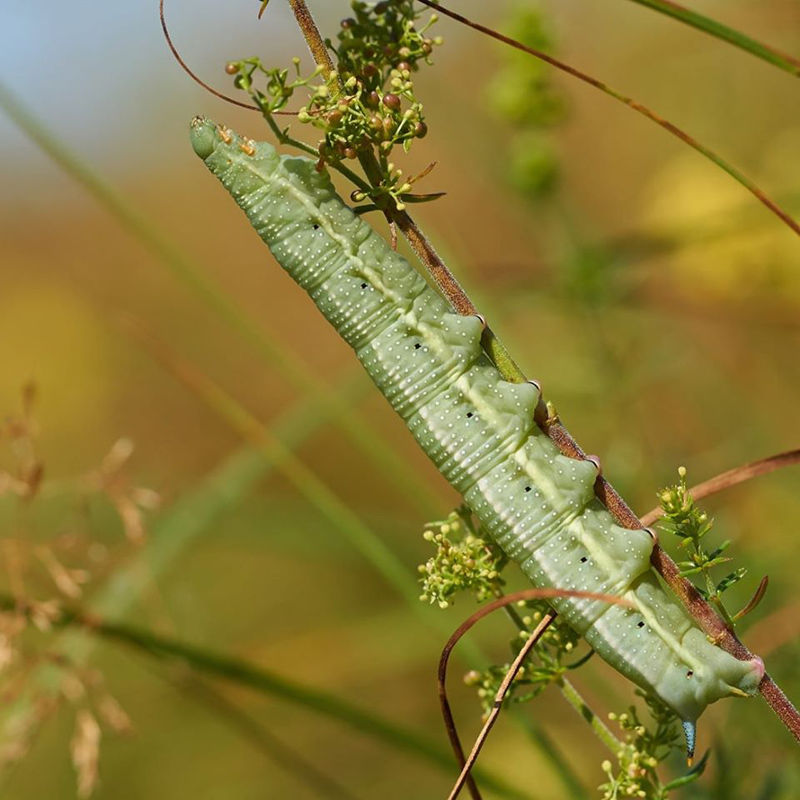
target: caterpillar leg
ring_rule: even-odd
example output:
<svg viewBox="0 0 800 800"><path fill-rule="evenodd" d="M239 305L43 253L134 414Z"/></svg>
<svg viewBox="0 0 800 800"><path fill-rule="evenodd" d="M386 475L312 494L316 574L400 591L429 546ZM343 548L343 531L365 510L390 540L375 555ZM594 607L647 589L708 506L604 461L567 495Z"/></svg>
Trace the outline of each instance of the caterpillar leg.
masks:
<svg viewBox="0 0 800 800"><path fill-rule="evenodd" d="M687 753L687 762L690 767L692 766L695 751L696 739L696 723L693 721L683 721L682 725L686 741Z"/></svg>

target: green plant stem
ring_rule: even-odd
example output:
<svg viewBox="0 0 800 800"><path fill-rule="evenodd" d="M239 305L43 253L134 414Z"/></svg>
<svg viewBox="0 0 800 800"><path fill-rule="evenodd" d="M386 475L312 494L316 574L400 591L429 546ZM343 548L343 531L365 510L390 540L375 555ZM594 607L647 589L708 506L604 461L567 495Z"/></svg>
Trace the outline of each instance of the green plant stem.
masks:
<svg viewBox="0 0 800 800"><path fill-rule="evenodd" d="M556 682L564 698L580 716L588 722L598 737L615 756L623 746L603 721L589 706L572 683L563 674ZM504 606L505 613L519 630L530 634L530 629L512 605ZM502 597L504 592L497 592L496 597ZM533 655L534 659L536 655L535 649Z"/></svg>
<svg viewBox="0 0 800 800"><path fill-rule="evenodd" d="M196 269L191 259L187 257L119 194L58 141L24 106L9 90L0 83L0 108L65 172L81 185L158 259L179 280L254 347L261 357L301 391L318 399L319 406L328 405L332 407L332 418L364 455L380 467L382 471L426 517L438 515L441 508L439 497L408 463L391 448L382 446L380 437L363 415L357 415L339 394L276 341L234 303L227 298L218 286Z"/></svg>
<svg viewBox="0 0 800 800"><path fill-rule="evenodd" d="M681 601L689 614L717 645L740 660L749 660L755 657L740 641L735 633L704 599L690 582L681 576L679 568L666 552L656 542L650 562ZM508 45L529 53L603 91L650 118L701 152L707 150L682 131L631 99L616 92L595 79L543 53L534 50L487 27L477 24L431 0L418 0L423 4ZM434 275L440 274L435 280L455 309L463 313L474 313L475 306L433 248L415 225L408 225L403 232L423 253L422 262ZM758 688L761 694L791 734L800 742L800 713L767 673ZM630 529L642 529L642 523L622 498L603 476L594 484L597 496L619 524ZM587 457L575 440L557 419L551 420L541 399L536 421L562 453L570 457L583 460ZM304 0L289 0L311 51L320 66L332 70L332 64L320 34L307 10ZM506 349L497 341L503 359L495 362L501 375L507 380L519 382L525 376L512 359L505 360ZM800 234L800 226L760 192L757 186L745 184L762 202L773 210L796 232ZM708 151L709 157L720 162L720 166L736 176L736 170ZM371 167L367 159L362 161L369 179ZM316 58L321 49L326 53L323 61Z"/></svg>
<svg viewBox="0 0 800 800"><path fill-rule="evenodd" d="M575 711L586 721L603 744L614 754L618 753L622 747L621 743L613 734L596 713L592 710L570 682L562 677L558 682L562 694Z"/></svg>
<svg viewBox="0 0 800 800"><path fill-rule="evenodd" d="M630 1L670 17L730 44L746 52L795 76L800 76L800 60L756 40L739 31L670 0L630 0Z"/></svg>
<svg viewBox="0 0 800 800"><path fill-rule="evenodd" d="M287 130L283 129L275 122L274 117L271 113L263 111L262 115L279 143L290 146L314 157L319 159L319 153L317 149L295 138L288 134ZM340 161L327 164L345 177L364 192L369 192L371 186L366 182L356 173L345 166Z"/></svg>
<svg viewBox="0 0 800 800"><path fill-rule="evenodd" d="M159 659L182 661L200 673L223 679L307 709L315 713L345 724L394 748L416 756L449 773L452 769L452 759L449 752L439 744L416 732L322 690L313 688L246 662L162 636L138 627L106 621L97 616L86 614L77 609L67 609L52 623L59 627L77 628L110 641L122 643ZM496 792L505 797L525 800L531 796L511 787L501 779L484 771L482 779ZM9 613L30 613L30 609L20 605L15 597L0 594L0 610Z"/></svg>

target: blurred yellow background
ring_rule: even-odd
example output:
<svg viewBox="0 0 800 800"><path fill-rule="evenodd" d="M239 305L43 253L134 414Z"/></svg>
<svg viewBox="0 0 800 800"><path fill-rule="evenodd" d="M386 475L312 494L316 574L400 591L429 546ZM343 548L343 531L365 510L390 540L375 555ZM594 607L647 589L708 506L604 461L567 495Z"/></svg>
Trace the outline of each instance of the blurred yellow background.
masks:
<svg viewBox="0 0 800 800"><path fill-rule="evenodd" d="M73 532L107 547L80 602L89 608L98 597L108 614L248 661L366 707L446 744L436 699L435 664L447 634L474 608L466 599L447 611L410 607L292 482L261 459L229 424L141 345L141 329L281 433L292 414L305 428L295 454L335 496L394 553L410 575L430 555L421 528L458 502L304 294L282 272L188 147L187 121L202 112L256 139L270 136L259 116L219 102L190 81L170 56L160 31L156 2L101 4L78 0L64 4L6 4L0 13L0 78L56 138L153 228L198 274L207 278L284 353L335 392L347 388L359 417L380 433L379 444L429 484L433 502L416 498L367 459L255 345L169 269L131 230L0 112L2 179L0 226L0 411L17 416L23 384L36 382L37 451L46 468L42 495L27 505L8 493L0 499L7 587L18 553ZM567 108L566 120L546 133L557 155L559 186L545 199L530 203L509 186L504 159L515 132L490 111L487 90L504 57L500 46L443 20L436 29L447 41L416 82L432 132L403 165L409 174L438 161L423 190L448 192L446 198L413 211L528 374L537 378L584 450L602 455L606 474L638 512L646 512L682 463L694 481L800 443L800 242L728 176L655 126L608 98L559 74L551 77ZM796 78L630 2L544 2L559 56L651 106L733 162L800 217L800 108ZM297 773L280 747L247 731L183 669L161 665L113 644L101 643L88 660L132 721L130 735L102 734L97 798L308 798L326 795ZM748 566L749 576L731 591L731 607L744 603L764 573L772 583L762 606L746 623L779 683L798 699L797 647L800 472L787 470L710 500L719 539L734 538L735 566ZM272 697L219 683L212 688L359 798L445 798L454 775L326 718ZM720 703L701 720L701 745L716 747L708 776L686 797L797 798L800 786L793 743L761 701ZM285 3L274 0L260 23L251 3L219 4L169 0L168 12L175 41L193 69L226 92L225 60L259 54L266 63L281 64L306 50ZM74 797L75 777L69 753L80 698L63 702L33 739L26 757L0 774L4 799L27 800ZM92 513L73 480L96 469L121 436L135 443L125 479L159 493L161 510L144 512L148 543L127 545L119 520L107 510ZM519 725L502 720L481 761L529 797L552 800L574 796ZM537 721L594 798L604 751L583 722L550 690L519 714ZM800 6L786 0L694 0L693 7L790 52L800 52ZM632 695L625 682L595 660L574 679L600 712L624 708ZM232 481L229 498L201 519L169 558L164 540L188 528L170 516L188 497L209 496L217 478ZM456 710L470 736L480 710L472 693L457 686L464 662L453 673ZM509 628L495 619L477 637L499 659L506 658ZM330 36L349 7L343 0L309 3ZM489 24L500 23L509 4L458 2L457 7ZM1 440L0 469L14 470L14 446ZM90 545L67 556L76 567L91 561ZM131 573L140 582L114 587L115 575ZM32 583L28 590L43 600L49 590ZM51 647L32 635L32 648Z"/></svg>

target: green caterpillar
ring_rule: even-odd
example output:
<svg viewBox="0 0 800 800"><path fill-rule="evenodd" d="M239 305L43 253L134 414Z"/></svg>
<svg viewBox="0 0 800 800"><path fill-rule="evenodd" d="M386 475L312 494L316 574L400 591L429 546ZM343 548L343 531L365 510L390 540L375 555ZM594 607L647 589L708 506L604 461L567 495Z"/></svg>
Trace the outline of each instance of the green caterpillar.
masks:
<svg viewBox="0 0 800 800"><path fill-rule="evenodd" d="M624 596L632 607L565 597L550 602L609 665L666 703L684 722L689 753L694 752L695 722L706 706L722 697L755 693L765 670L760 659L740 661L713 645L663 587L649 562L653 541L648 531L621 529L593 493L598 469L592 461L566 458L534 422L539 386L505 382L481 348L482 319L457 315L409 263L338 197L327 174L308 158L280 157L270 144L251 142L199 116L191 122L192 147L235 199L279 263L308 294L357 355L365 369L446 479L460 492L488 532L535 585Z"/></svg>

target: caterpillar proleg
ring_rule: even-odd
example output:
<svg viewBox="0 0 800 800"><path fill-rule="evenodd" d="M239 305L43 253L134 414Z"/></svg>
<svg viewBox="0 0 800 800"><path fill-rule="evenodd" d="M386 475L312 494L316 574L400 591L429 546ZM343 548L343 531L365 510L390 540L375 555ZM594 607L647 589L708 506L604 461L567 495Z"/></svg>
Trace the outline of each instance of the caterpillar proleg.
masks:
<svg viewBox="0 0 800 800"><path fill-rule="evenodd" d="M533 421L540 390L536 383L506 383L481 348L482 319L457 315L408 262L398 254L336 194L328 175L310 159L280 156L269 143L253 143L199 116L191 122L191 141L196 152L234 198L280 264L306 292L355 353L375 383L448 482L461 493L486 530L535 585L624 596L630 606L610 605L582 598L556 598L551 604L611 666L670 706L683 719L689 752L694 748L695 722L706 706L723 697L755 693L765 670L760 659L740 661L713 645L662 585L649 560L654 541L646 531L621 529L593 494L599 466L593 461L566 458Z"/></svg>

